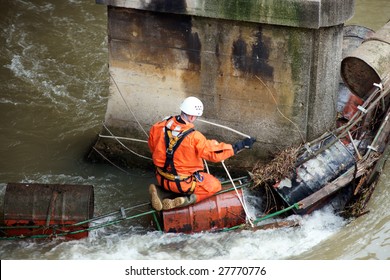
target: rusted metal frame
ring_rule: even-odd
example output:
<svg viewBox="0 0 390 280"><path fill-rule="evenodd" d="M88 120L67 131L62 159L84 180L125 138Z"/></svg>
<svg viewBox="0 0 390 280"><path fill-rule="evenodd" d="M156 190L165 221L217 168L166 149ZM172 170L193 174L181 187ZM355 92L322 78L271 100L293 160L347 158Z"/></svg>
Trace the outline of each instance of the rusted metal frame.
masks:
<svg viewBox="0 0 390 280"><path fill-rule="evenodd" d="M249 176L241 176L243 177L234 178L233 181L235 182L239 181L240 183L240 185L244 183L241 183L242 180L249 179ZM231 181L229 180L224 180L226 181L223 181L222 180L221 185L226 185L231 183Z"/></svg>
<svg viewBox="0 0 390 280"><path fill-rule="evenodd" d="M332 134L336 134L340 132L337 137L338 139L343 138L347 134L349 130L357 125L363 118L369 112L376 108L378 102L380 102L390 91L390 89L387 90L382 92L375 100L369 99L367 99L365 103L363 105L364 108L366 108L366 113L358 112L355 114L347 124L337 129ZM375 96L378 91L380 90L376 89L374 94L371 96ZM356 115L356 120L353 119Z"/></svg>
<svg viewBox="0 0 390 280"><path fill-rule="evenodd" d="M259 218L257 218L252 222L255 223L255 224L267 219L274 217L289 211L295 208L295 209L299 209L299 203L294 203L294 204L286 208L273 213L267 215ZM224 231L222 232L245 228L248 225L246 224L239 224L241 225L234 226L232 227L219 230L220 231ZM254 229L258 227L259 226L253 226Z"/></svg>
<svg viewBox="0 0 390 280"><path fill-rule="evenodd" d="M364 116L365 115L360 113L362 112L357 112L346 125L337 129L333 132L325 134L316 140L311 142L309 145L311 145L316 141L322 140L322 139L326 138L325 135L328 136L332 134L336 134L341 131L343 131L341 133L337 135L335 139L315 152L310 154L304 161L298 162L294 166L298 166L311 159L322 152L330 147L335 143L345 136L347 135L347 134L350 130L352 128L359 123ZM371 111L377 104L380 101L387 95L388 95L390 91L390 87L385 90L374 100L369 104L366 110ZM372 101L371 100L370 98L366 100L365 105L368 104L368 100ZM378 91L380 90L376 89L375 92L375 96ZM356 115L356 121L355 119L354 121L355 117Z"/></svg>
<svg viewBox="0 0 390 280"><path fill-rule="evenodd" d="M379 129L378 128L378 132L375 137L371 145L375 150L382 153L386 145L386 140L390 132L390 124L389 120L390 116L390 107L387 111L385 116Z"/></svg>
<svg viewBox="0 0 390 280"><path fill-rule="evenodd" d="M157 227L158 231L160 231L161 233L162 229L162 228L158 220L156 212L153 212L152 215Z"/></svg>
<svg viewBox="0 0 390 280"><path fill-rule="evenodd" d="M230 187L232 188L227 188L220 191L214 194L215 195L221 194L226 192L230 192L230 191L234 190L234 187ZM241 184L235 187L237 188L238 189L239 189L250 186L252 184L250 183L243 183L245 184Z"/></svg>
<svg viewBox="0 0 390 280"><path fill-rule="evenodd" d="M301 205L301 209L306 209L312 206L319 201L334 193L348 184L355 178L362 176L367 170L378 158L376 157L370 157L372 149L369 149L361 161L357 163L357 171L355 168L351 168L346 172L338 178L332 182L324 186L323 188L309 196L299 202ZM387 155L390 151L389 145L384 142L388 137L390 133L390 124L389 120L390 114L390 107L387 112L386 116L382 122L381 126L378 131L374 138L371 145L375 146L377 142L381 146L387 146L386 156L385 159L387 159ZM371 174L369 180L368 178L367 184L371 184L375 180L377 176L379 171L374 170ZM384 155L382 155L382 160L383 162Z"/></svg>
<svg viewBox="0 0 390 280"><path fill-rule="evenodd" d="M355 117L356 118L361 115L362 111L358 110L346 124L334 130L335 131L325 133L319 137L311 141L306 143L307 147L308 146L314 145L313 144L323 140L333 134L337 134L338 132L343 130L351 125L351 123L355 121ZM367 107L372 100L373 100L376 95L376 94L380 92L378 88L372 87L374 88L370 91L372 92L369 96L365 101L362 107Z"/></svg>

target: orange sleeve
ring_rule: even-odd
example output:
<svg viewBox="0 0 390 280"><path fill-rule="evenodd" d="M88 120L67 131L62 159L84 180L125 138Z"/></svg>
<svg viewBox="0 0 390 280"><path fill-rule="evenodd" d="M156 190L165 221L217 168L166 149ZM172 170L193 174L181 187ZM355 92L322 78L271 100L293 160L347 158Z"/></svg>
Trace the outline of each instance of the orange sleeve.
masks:
<svg viewBox="0 0 390 280"><path fill-rule="evenodd" d="M150 130L148 141L148 145L151 152L152 153L153 153L155 148L154 139L154 127L155 129L154 125Z"/></svg>
<svg viewBox="0 0 390 280"><path fill-rule="evenodd" d="M199 152L199 156L204 159L213 162L220 162L234 155L234 151L232 145L221 142L219 142L215 140L210 140L206 139L204 135L197 131L196 130L194 137L196 139L197 143L196 145Z"/></svg>

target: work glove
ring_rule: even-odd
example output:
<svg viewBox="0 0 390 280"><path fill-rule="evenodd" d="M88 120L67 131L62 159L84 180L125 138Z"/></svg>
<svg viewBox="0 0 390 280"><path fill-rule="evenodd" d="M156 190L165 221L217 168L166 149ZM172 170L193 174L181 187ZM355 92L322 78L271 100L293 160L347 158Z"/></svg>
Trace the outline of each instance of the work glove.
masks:
<svg viewBox="0 0 390 280"><path fill-rule="evenodd" d="M242 150L246 148L247 149L251 149L253 145L255 141L256 143L256 138L250 137L251 138L246 138L243 140L239 141L232 145L233 146L234 154L236 154Z"/></svg>

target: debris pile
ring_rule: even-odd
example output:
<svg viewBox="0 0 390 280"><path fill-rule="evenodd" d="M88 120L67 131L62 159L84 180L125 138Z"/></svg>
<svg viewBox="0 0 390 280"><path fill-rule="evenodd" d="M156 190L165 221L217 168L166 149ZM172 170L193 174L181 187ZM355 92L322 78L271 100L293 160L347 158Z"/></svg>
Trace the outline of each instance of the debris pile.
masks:
<svg viewBox="0 0 390 280"><path fill-rule="evenodd" d="M252 171L253 187L259 187L264 186L268 187L272 186L283 178L288 177L291 173L293 171L300 147L289 147L277 154L269 163L265 164L256 164Z"/></svg>

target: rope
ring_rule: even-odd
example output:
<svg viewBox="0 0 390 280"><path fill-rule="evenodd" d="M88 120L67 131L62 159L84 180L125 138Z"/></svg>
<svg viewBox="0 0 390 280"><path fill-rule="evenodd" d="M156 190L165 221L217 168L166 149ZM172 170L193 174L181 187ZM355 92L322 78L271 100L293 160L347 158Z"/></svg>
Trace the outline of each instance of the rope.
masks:
<svg viewBox="0 0 390 280"><path fill-rule="evenodd" d="M253 218L251 216L246 205L245 200L243 200L238 192L238 191L232 178L223 160L221 163L225 170L233 187L236 192L238 198L243 207L244 211L246 215L247 219L252 227L254 226L253 222L252 221ZM202 122L219 127L226 129L247 138L251 138L252 137L248 135L231 128L223 125L218 124L208 121L200 119L197 120L201 122Z"/></svg>
<svg viewBox="0 0 390 280"><path fill-rule="evenodd" d="M280 115L291 123L295 126L300 136L303 143L305 142L305 140L304 135L303 137L301 130L300 132L299 126L290 119L283 114L279 108L277 101L269 88L257 75L256 77L267 89L273 99L275 103L276 107L277 110Z"/></svg>
<svg viewBox="0 0 390 280"><path fill-rule="evenodd" d="M206 160L204 158L203 160L207 173L210 174L209 168Z"/></svg>
<svg viewBox="0 0 390 280"><path fill-rule="evenodd" d="M239 200L242 205L247 218L252 227L255 225L252 223L252 219L251 215L250 215L245 202L241 197L240 194L239 194L234 182L228 170L227 169L225 164L224 161L221 162L227 174L232 185L233 186Z"/></svg>
<svg viewBox="0 0 390 280"><path fill-rule="evenodd" d="M105 156L97 149L94 147L92 147L94 151L98 153L102 158L109 162L109 163L123 172L127 174L129 174L129 172L128 172L117 165L111 161Z"/></svg>
<svg viewBox="0 0 390 280"><path fill-rule="evenodd" d="M113 134L103 122L104 129L105 128L116 141L127 150L133 154L145 159L152 160L151 158L144 156L135 152L122 143L117 137L113 135Z"/></svg>
<svg viewBox="0 0 390 280"><path fill-rule="evenodd" d="M110 75L110 77L114 83L117 89L121 96L121 97L130 113L132 114L135 120L140 127L141 129L145 134L147 138L149 137L147 132L144 129L138 120L132 109L130 107L126 101L119 88L119 87L116 82L111 73L109 73Z"/></svg>
<svg viewBox="0 0 390 280"><path fill-rule="evenodd" d="M98 136L101 138L105 138L121 140L125 140L139 142L145 143L149 142L147 140L143 140L132 138L116 136L111 136L99 134Z"/></svg>
<svg viewBox="0 0 390 280"><path fill-rule="evenodd" d="M201 119L197 119L198 121L212 125L226 129L238 134L247 138L251 138L252 137L248 135L240 132L236 130L226 126L218 124L208 121Z"/></svg>

